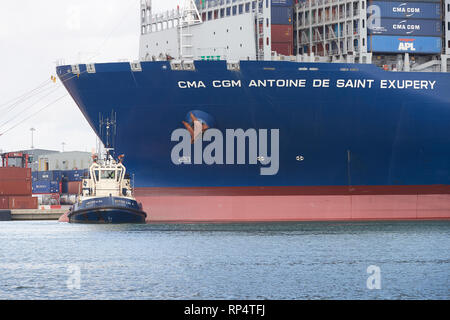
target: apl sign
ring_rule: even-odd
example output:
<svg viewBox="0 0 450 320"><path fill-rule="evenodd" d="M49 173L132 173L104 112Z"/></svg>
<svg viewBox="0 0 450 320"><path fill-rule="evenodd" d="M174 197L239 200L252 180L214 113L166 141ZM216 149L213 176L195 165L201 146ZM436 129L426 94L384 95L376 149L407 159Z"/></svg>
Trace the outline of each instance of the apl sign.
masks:
<svg viewBox="0 0 450 320"><path fill-rule="evenodd" d="M414 44L415 39L399 39L399 42L398 51L408 52L412 52L416 51Z"/></svg>
<svg viewBox="0 0 450 320"><path fill-rule="evenodd" d="M407 52L412 53L440 53L442 45L440 37L421 37L419 36L415 37L375 35L369 36L369 50L373 52L388 53L403 53Z"/></svg>

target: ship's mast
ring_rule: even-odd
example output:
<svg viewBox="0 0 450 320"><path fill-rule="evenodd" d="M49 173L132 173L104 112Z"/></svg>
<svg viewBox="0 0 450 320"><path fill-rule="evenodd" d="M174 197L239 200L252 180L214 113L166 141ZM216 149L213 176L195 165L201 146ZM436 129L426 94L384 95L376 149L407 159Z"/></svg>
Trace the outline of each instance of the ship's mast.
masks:
<svg viewBox="0 0 450 320"><path fill-rule="evenodd" d="M100 139L104 141L105 150L107 154L106 159L110 156L114 157L114 154L113 154L115 146L116 126L117 122L116 121L116 113L112 110L110 117L104 118L100 113L99 126L99 131Z"/></svg>

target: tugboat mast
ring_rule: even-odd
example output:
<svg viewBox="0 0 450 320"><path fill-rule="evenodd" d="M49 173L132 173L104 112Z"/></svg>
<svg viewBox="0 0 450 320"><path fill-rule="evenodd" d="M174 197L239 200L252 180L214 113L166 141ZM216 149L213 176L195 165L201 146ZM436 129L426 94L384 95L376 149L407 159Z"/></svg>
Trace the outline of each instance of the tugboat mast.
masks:
<svg viewBox="0 0 450 320"><path fill-rule="evenodd" d="M99 115L100 119L99 124L99 133L101 140L105 141L106 160L110 156L114 158L115 141L115 137L117 132L117 128L116 113L112 109L110 117L103 118L101 114Z"/></svg>

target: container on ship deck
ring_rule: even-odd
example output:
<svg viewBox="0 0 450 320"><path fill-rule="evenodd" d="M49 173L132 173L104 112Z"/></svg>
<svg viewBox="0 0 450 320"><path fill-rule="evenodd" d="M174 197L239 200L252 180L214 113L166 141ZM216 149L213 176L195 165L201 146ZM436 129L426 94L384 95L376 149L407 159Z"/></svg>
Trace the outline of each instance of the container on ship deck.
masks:
<svg viewBox="0 0 450 320"><path fill-rule="evenodd" d="M418 2L410 1L406 2L392 1L377 1L376 0L368 2L368 18L376 12L370 10L370 6L378 6L380 12L380 16L384 18L396 18L429 19L441 19L441 6L440 2Z"/></svg>
<svg viewBox="0 0 450 320"><path fill-rule="evenodd" d="M384 18L380 18L380 26L373 26L368 22L367 26L369 35L394 35L417 36L442 36L442 24L441 20L435 19L406 19Z"/></svg>
<svg viewBox="0 0 450 320"><path fill-rule="evenodd" d="M440 37L421 37L399 36L385 36L373 35L368 37L368 50L373 52L388 53L417 53L415 54L424 53L440 53L441 51L442 42Z"/></svg>
<svg viewBox="0 0 450 320"><path fill-rule="evenodd" d="M410 0L407 2L414 2L429 3L439 3L443 0Z"/></svg>
<svg viewBox="0 0 450 320"><path fill-rule="evenodd" d="M280 43L276 43L272 42L272 51L274 51L282 55L291 56L293 53L293 47L292 43L284 42Z"/></svg>
<svg viewBox="0 0 450 320"><path fill-rule="evenodd" d="M37 209L38 205L38 203L37 198L30 196L13 196L9 197L9 209Z"/></svg>
<svg viewBox="0 0 450 320"><path fill-rule="evenodd" d="M271 28L271 37L272 43L282 43L284 42L293 44L293 26L289 25L272 25Z"/></svg>
<svg viewBox="0 0 450 320"><path fill-rule="evenodd" d="M272 7L275 6L288 6L292 7L294 2L294 0L271 0L271 3Z"/></svg>
<svg viewBox="0 0 450 320"><path fill-rule="evenodd" d="M293 8L291 7L273 6L271 9L271 24L274 25L292 25L293 23Z"/></svg>
<svg viewBox="0 0 450 320"><path fill-rule="evenodd" d="M20 196L31 195L32 193L31 179L27 178L29 179L16 179L4 180L0 180L0 195L15 195Z"/></svg>
<svg viewBox="0 0 450 320"><path fill-rule="evenodd" d="M29 168L6 167L0 167L0 181L4 180L17 179L31 179L31 169Z"/></svg>

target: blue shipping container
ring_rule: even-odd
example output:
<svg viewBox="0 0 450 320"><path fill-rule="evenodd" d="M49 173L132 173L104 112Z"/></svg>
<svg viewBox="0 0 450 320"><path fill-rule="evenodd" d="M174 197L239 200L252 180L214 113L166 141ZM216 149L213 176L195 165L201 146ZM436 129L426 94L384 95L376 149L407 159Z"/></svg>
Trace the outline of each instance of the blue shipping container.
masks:
<svg viewBox="0 0 450 320"><path fill-rule="evenodd" d="M62 177L62 171L56 170L54 171L52 171L52 180L57 181L61 181Z"/></svg>
<svg viewBox="0 0 450 320"><path fill-rule="evenodd" d="M37 181L50 180L59 181L62 179L62 175L61 171L41 171L37 172L33 172L32 175L33 181Z"/></svg>
<svg viewBox="0 0 450 320"><path fill-rule="evenodd" d="M293 0L272 0L271 3L272 6L286 6L284 7L288 6L291 7L293 6Z"/></svg>
<svg viewBox="0 0 450 320"><path fill-rule="evenodd" d="M398 2L376 1L371 1L367 9L368 15L368 19L377 17L374 14L379 14L383 18L403 18L426 19L441 19L441 3L423 2Z"/></svg>
<svg viewBox="0 0 450 320"><path fill-rule="evenodd" d="M60 193L60 182L58 181L50 181L50 193Z"/></svg>
<svg viewBox="0 0 450 320"><path fill-rule="evenodd" d="M33 181L32 184L32 193L35 194L41 194L56 193L60 193L60 182L58 181L45 180L41 180L39 181Z"/></svg>
<svg viewBox="0 0 450 320"><path fill-rule="evenodd" d="M39 181L46 180L52 180L52 172L50 171L39 171L38 174L38 179Z"/></svg>
<svg viewBox="0 0 450 320"><path fill-rule="evenodd" d="M405 19L381 18L381 26L372 26L368 20L367 26L369 35L394 35L417 36L442 36L442 22L439 20Z"/></svg>
<svg viewBox="0 0 450 320"><path fill-rule="evenodd" d="M441 3L442 0L408 0L408 2L416 2L431 3L437 3L437 2Z"/></svg>
<svg viewBox="0 0 450 320"><path fill-rule="evenodd" d="M280 7L276 6L271 8L271 24L276 25L292 25L293 21L293 8L289 7Z"/></svg>
<svg viewBox="0 0 450 320"><path fill-rule="evenodd" d="M63 171L62 176L63 174L63 180L66 181L73 181L74 177L73 171L71 170L67 170L69 171Z"/></svg>
<svg viewBox="0 0 450 320"><path fill-rule="evenodd" d="M64 181L64 179L61 184L61 193L66 194L68 193L68 181Z"/></svg>
<svg viewBox="0 0 450 320"><path fill-rule="evenodd" d="M63 180L70 181L81 181L89 171L90 170L86 169L84 170L73 170L63 171L62 173L62 177L66 179Z"/></svg>
<svg viewBox="0 0 450 320"><path fill-rule="evenodd" d="M440 53L442 45L440 37L423 37L389 36L374 36L376 35L368 37L368 44L369 50L373 52L390 53Z"/></svg>
<svg viewBox="0 0 450 320"><path fill-rule="evenodd" d="M51 189L50 182L49 180L42 180L40 181L32 182L32 193L35 194L46 194L51 193Z"/></svg>

